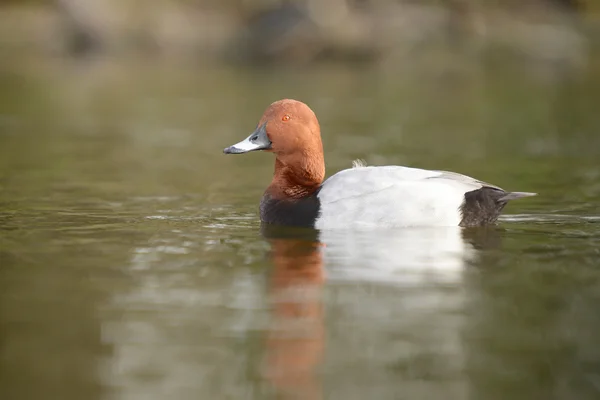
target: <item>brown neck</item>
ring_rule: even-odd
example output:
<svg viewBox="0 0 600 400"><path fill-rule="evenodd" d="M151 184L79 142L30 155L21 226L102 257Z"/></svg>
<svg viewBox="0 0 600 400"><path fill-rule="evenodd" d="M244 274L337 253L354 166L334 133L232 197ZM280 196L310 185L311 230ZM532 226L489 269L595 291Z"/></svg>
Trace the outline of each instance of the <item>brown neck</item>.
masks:
<svg viewBox="0 0 600 400"><path fill-rule="evenodd" d="M281 159L278 157L275 162L275 169L273 179L267 191L273 198L286 199L284 198L299 199L312 195L320 186L323 181L325 174L324 160L322 156L316 156L312 157L303 157L297 160L289 157Z"/></svg>

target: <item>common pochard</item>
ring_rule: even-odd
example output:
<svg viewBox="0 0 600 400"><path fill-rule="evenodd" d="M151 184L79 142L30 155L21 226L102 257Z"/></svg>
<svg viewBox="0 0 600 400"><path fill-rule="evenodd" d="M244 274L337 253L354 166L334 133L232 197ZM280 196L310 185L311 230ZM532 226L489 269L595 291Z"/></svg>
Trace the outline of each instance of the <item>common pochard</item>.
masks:
<svg viewBox="0 0 600 400"><path fill-rule="evenodd" d="M507 192L501 188L458 173L397 166L364 166L360 164L335 174L325 181L325 164L319 123L313 111L304 102L288 99L273 102L265 111L253 133L241 142L224 149L225 154L238 154L261 150L274 153L276 157L273 179L263 195L260 205L260 218L265 223L272 224L313 227L319 229L361 227L458 226L480 226L495 223L509 200L537 195L525 192Z"/></svg>

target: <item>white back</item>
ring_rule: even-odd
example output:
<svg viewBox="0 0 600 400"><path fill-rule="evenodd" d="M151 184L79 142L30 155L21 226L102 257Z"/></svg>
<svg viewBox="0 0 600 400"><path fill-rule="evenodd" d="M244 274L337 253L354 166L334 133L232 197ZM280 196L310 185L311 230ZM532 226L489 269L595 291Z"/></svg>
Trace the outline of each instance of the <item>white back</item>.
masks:
<svg viewBox="0 0 600 400"><path fill-rule="evenodd" d="M315 224L317 229L362 227L458 226L462 217L459 209L463 202L465 193L486 186L495 187L461 174L397 166L366 167L360 166L355 168L344 170L327 179L318 195L321 205L320 214Z"/></svg>

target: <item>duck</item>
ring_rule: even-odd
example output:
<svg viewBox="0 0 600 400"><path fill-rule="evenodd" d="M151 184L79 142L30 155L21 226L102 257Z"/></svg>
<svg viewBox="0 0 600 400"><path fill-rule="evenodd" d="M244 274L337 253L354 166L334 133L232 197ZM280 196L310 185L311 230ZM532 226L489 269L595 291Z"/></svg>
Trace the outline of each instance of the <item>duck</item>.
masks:
<svg viewBox="0 0 600 400"><path fill-rule="evenodd" d="M261 199L259 209L261 222L268 225L309 227L317 229L338 229L384 227L388 228L405 227L437 227L448 226L471 227L495 224L507 203L512 200L537 195L529 192L508 192L499 187L459 173L437 170L429 170L403 166L368 166L360 162L325 179L325 162L319 122L313 110L305 103L292 99L283 99L274 102L267 107L253 132L245 139L222 150L226 154L242 154L255 151L269 152L275 155L274 176Z"/></svg>

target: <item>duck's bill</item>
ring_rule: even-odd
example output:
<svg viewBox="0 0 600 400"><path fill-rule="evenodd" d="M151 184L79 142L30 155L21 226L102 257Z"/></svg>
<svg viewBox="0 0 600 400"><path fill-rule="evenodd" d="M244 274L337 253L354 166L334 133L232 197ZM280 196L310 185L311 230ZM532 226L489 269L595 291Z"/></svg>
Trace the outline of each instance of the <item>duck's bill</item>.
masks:
<svg viewBox="0 0 600 400"><path fill-rule="evenodd" d="M267 150L271 149L271 142L268 137L266 131L266 122L260 126L250 135L247 138L240 142L224 149L223 152L226 154L240 154L258 150Z"/></svg>

